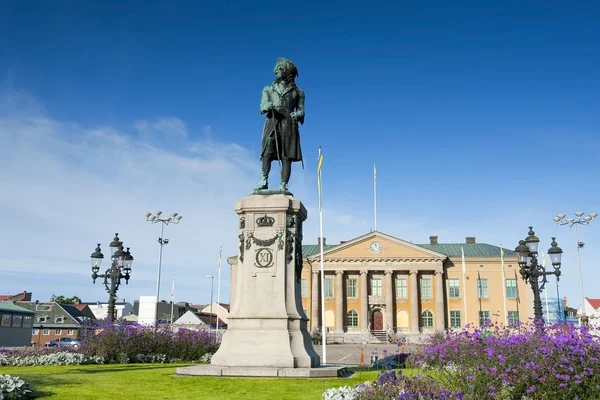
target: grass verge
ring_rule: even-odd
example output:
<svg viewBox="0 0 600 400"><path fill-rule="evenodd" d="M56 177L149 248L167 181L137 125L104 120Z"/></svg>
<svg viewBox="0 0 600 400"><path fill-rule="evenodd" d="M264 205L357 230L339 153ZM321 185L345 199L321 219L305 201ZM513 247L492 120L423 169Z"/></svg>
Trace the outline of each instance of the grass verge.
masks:
<svg viewBox="0 0 600 400"><path fill-rule="evenodd" d="M126 399L130 400L161 399L167 400L188 399L218 400L231 399L275 399L296 400L321 399L324 391L329 388L347 385L351 386L369 380L375 380L379 372L359 369L349 369L354 373L348 378L327 379L257 378L204 377L180 377L175 375L177 367L191 364L113 364L107 365L14 367L0 367L0 374L8 374L20 377L30 384L36 397L43 399L112 400ZM406 375L414 375L417 371L403 370Z"/></svg>

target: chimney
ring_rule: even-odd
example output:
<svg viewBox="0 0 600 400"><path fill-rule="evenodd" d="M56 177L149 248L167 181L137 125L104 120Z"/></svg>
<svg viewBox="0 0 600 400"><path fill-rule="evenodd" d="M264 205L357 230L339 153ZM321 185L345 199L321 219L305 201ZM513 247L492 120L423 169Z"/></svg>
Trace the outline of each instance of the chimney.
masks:
<svg viewBox="0 0 600 400"><path fill-rule="evenodd" d="M324 237L318 237L318 240L317 245L320 246L321 244L321 238L322 240L323 246L327 245L326 244L326 238Z"/></svg>
<svg viewBox="0 0 600 400"><path fill-rule="evenodd" d="M430 244L433 245L437 245L438 243L438 236L431 236L429 237L430 241Z"/></svg>
<svg viewBox="0 0 600 400"><path fill-rule="evenodd" d="M476 237L466 237L466 244L475 244L476 242Z"/></svg>

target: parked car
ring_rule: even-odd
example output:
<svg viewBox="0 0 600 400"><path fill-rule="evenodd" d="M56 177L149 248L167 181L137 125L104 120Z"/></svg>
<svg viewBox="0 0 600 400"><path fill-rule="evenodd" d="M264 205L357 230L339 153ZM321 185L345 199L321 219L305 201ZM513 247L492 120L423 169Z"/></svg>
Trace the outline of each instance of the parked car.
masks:
<svg viewBox="0 0 600 400"><path fill-rule="evenodd" d="M74 338L60 338L51 341L46 345L49 347L69 347L77 349L80 345L81 344L79 340Z"/></svg>

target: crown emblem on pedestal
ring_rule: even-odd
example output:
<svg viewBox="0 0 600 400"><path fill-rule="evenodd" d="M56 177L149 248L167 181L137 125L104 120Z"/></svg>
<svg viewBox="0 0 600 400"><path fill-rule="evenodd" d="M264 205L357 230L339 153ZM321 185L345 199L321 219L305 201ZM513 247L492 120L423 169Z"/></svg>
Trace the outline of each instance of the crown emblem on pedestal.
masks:
<svg viewBox="0 0 600 400"><path fill-rule="evenodd" d="M270 227L274 225L275 220L273 217L267 216L266 214L262 217L260 217L256 219L256 223L258 227Z"/></svg>

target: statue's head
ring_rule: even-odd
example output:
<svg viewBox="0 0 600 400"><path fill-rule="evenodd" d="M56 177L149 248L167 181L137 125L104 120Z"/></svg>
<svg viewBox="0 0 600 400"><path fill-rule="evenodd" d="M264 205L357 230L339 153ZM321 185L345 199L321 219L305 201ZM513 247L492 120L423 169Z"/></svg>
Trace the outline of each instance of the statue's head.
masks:
<svg viewBox="0 0 600 400"><path fill-rule="evenodd" d="M276 77L276 81L285 81L288 83L295 83L295 77L299 75L297 68L292 61L285 58L278 58L275 65L274 70Z"/></svg>

